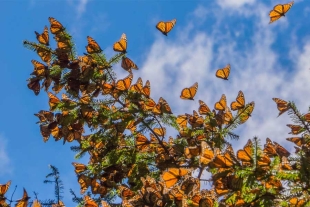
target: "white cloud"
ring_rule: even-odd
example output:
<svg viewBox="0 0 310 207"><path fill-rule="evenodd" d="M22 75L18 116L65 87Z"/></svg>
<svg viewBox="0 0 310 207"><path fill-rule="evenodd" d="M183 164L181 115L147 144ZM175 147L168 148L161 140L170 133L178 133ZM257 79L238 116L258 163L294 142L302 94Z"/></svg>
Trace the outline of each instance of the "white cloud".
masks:
<svg viewBox="0 0 310 207"><path fill-rule="evenodd" d="M7 142L6 138L2 135L0 133L0 170L0 176L7 174L10 174L12 171L11 162L10 164L10 159L7 153L7 147L6 149L7 143Z"/></svg>
<svg viewBox="0 0 310 207"><path fill-rule="evenodd" d="M223 8L228 8L237 9L247 4L252 4L256 1L254 0L217 0L217 3Z"/></svg>
<svg viewBox="0 0 310 207"><path fill-rule="evenodd" d="M138 71L134 71L135 79L140 76L145 80L151 80L152 97L156 102L161 95L168 101L175 115L189 113L199 108L198 99L204 100L212 109L215 102L220 99L221 94L226 94L229 105L235 99L239 90L244 91L246 102L255 101L255 108L253 114L246 124L240 126L235 132L240 135L240 140L233 145L240 149L248 140L256 136L262 140L262 144L266 143L264 138L268 137L287 147L288 143L285 138L290 136L287 124L292 122L286 114L277 118L278 111L272 98L276 97L286 100L294 100L303 112L306 112L310 97L305 95L307 91L306 85L310 77L310 59L310 43L305 45L302 51L296 51L288 61L296 60L293 64L294 69L289 70L286 65L281 63L280 58L284 56L290 58L290 52L283 51L279 55L273 48L276 39L274 26L269 24L267 7L260 3L254 6L258 12L251 14L253 19L253 25L245 25L249 27L240 27L238 32L242 34L251 27L251 36L247 38L247 44L239 43L233 34L221 32L225 18L213 25L213 30L209 32L203 31L195 31L194 23L189 23L176 38L168 38L157 33L156 39L152 46L145 50L149 51ZM199 89L194 101L184 101L179 98L182 88L191 86L196 80L199 84ZM215 70L224 66L229 62L232 66L229 82L215 78ZM232 31L235 29L229 26L228 31ZM245 4L253 1L241 1ZM215 15L210 12L204 15ZM278 28L283 29L280 24Z"/></svg>
<svg viewBox="0 0 310 207"><path fill-rule="evenodd" d="M79 0L79 1L76 11L77 9L78 17L78 18L85 12L87 4L89 1L90 0Z"/></svg>

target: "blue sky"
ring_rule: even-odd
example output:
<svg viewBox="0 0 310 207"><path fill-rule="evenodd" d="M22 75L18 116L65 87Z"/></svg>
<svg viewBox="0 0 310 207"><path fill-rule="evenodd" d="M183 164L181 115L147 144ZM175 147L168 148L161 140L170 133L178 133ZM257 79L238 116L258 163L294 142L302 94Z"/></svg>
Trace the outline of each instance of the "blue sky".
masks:
<svg viewBox="0 0 310 207"><path fill-rule="evenodd" d="M26 80L33 69L31 58L41 61L35 53L23 47L23 40L36 41L34 31L42 32L45 25L49 26L48 17L53 17L60 21L74 38L79 54L83 53L87 44L86 36L91 36L100 44L108 58L115 54L112 49L113 43L118 40L123 32L128 36L128 56L139 66L139 70L134 72L134 82L139 77L151 81L151 97L157 101L161 95L167 100L176 115L190 113L199 106L198 99L204 100L212 109L214 103L225 93L229 103L235 99L239 90L243 90L247 102L255 101L255 108L252 116L246 124L239 127L235 132L240 135L240 140L233 145L239 148L256 135L264 141L267 136L290 149L294 149L285 139L289 130L285 125L292 122L286 114L277 118L278 111L271 98L275 97L294 101L302 112L307 112L310 100L308 87L310 76L310 43L309 28L310 5L307 1L297 0L285 17L269 25L268 14L275 4L289 2L282 0L263 1L258 0L158 1L135 0L129 1L68 0L60 1L37 0L23 1L14 0L1 2L0 15L2 28L0 56L2 97L0 104L2 111L2 119L0 127L0 184L12 180L8 195L12 193L16 184L18 187L13 199L19 199L22 195L22 188L25 187L33 199L33 190L39 193L38 198L44 199L53 197L53 185L42 184L46 174L50 172L47 165L52 164L59 168L65 187L64 201L67 206L73 206L69 189L74 189L78 194L79 188L71 163L74 159L74 153L69 149L73 144L64 145L60 142L54 142L52 137L47 143L43 143L36 117L32 115L42 109L48 110L47 95L42 91L37 97L28 89ZM190 86L196 81L200 84L195 101L185 101L178 99L182 88ZM170 20L174 18L178 19L175 27L167 38L154 28L159 20ZM215 78L215 70L231 63L231 73L229 82ZM117 64L115 69L119 79L127 75ZM86 163L88 159L84 158L78 162ZM175 134L174 130L168 133Z"/></svg>

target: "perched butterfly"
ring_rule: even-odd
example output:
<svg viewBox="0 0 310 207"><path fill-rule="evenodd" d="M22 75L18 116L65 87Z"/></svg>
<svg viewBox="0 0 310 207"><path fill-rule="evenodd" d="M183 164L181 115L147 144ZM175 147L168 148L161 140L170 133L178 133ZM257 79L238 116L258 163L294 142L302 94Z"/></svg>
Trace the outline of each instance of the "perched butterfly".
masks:
<svg viewBox="0 0 310 207"><path fill-rule="evenodd" d="M127 40L126 35L124 32L121 36L120 40L114 43L113 48L114 51L119 52L126 53L127 51L126 52L127 48Z"/></svg>
<svg viewBox="0 0 310 207"><path fill-rule="evenodd" d="M93 179L91 183L91 190L93 194L100 194L101 196L106 195L107 191L107 188L103 186L99 183L95 180L97 179Z"/></svg>
<svg viewBox="0 0 310 207"><path fill-rule="evenodd" d="M75 168L75 173L78 174L87 170L87 166L83 164L74 162L72 162L72 164Z"/></svg>
<svg viewBox="0 0 310 207"><path fill-rule="evenodd" d="M161 97L160 98L158 102L155 106L152 111L155 115L156 114L160 115L164 113L172 114L171 108L170 107L167 101Z"/></svg>
<svg viewBox="0 0 310 207"><path fill-rule="evenodd" d="M36 37L39 42L39 43L49 46L49 37L48 28L46 25L42 34L39 34L39 33L35 31Z"/></svg>
<svg viewBox="0 0 310 207"><path fill-rule="evenodd" d="M61 23L54 18L53 17L49 17L49 21L51 25L50 28L50 30L52 34L56 34L64 30L64 28Z"/></svg>
<svg viewBox="0 0 310 207"><path fill-rule="evenodd" d="M121 185L118 187L120 191L120 196L122 199L130 197L132 197L136 194L125 185Z"/></svg>
<svg viewBox="0 0 310 207"><path fill-rule="evenodd" d="M138 150L145 151L147 151L149 148L150 141L142 134L138 133L136 136L135 144Z"/></svg>
<svg viewBox="0 0 310 207"><path fill-rule="evenodd" d="M52 54L50 50L43 48L38 48L37 50L37 54L39 55L42 60L43 61L47 63L49 63L51 59Z"/></svg>
<svg viewBox="0 0 310 207"><path fill-rule="evenodd" d="M122 60L121 66L124 70L129 71L132 69L134 69L138 70L138 66L130 59L127 57L123 57Z"/></svg>
<svg viewBox="0 0 310 207"><path fill-rule="evenodd" d="M128 76L123 79L117 81L116 85L115 86L116 89L122 91L128 90L130 87L133 77L132 73L131 75L130 73Z"/></svg>
<svg viewBox="0 0 310 207"><path fill-rule="evenodd" d="M29 81L27 85L29 89L33 91L35 94L36 95L38 95L40 92L40 87L41 89L40 84L40 78L34 77L36 78L31 78L27 80Z"/></svg>
<svg viewBox="0 0 310 207"><path fill-rule="evenodd" d="M150 82L148 79L143 87L143 90L142 88L144 96L148 98L150 97L151 88L150 87Z"/></svg>
<svg viewBox="0 0 310 207"><path fill-rule="evenodd" d="M275 146L269 138L266 138L266 145L265 143L263 152L268 155L268 156L273 157L277 155L277 152Z"/></svg>
<svg viewBox="0 0 310 207"><path fill-rule="evenodd" d="M290 137L292 138L287 138L285 139L294 143L299 147L300 147L305 144L306 144L306 142L304 138L302 137Z"/></svg>
<svg viewBox="0 0 310 207"><path fill-rule="evenodd" d="M180 177L184 176L190 172L190 170L185 168L168 168L168 171L167 171L162 174L162 178L167 189L171 187L179 181Z"/></svg>
<svg viewBox="0 0 310 207"><path fill-rule="evenodd" d="M165 35L167 36L167 35L172 29L176 23L176 19L173 19L173 20L166 22L161 21L159 22L158 23L156 26L157 29Z"/></svg>
<svg viewBox="0 0 310 207"><path fill-rule="evenodd" d="M17 200L17 204L16 202L15 207L27 207L28 205L28 199L29 201L30 197L28 197L28 195L25 189L23 189L24 193L23 192L23 197L21 199Z"/></svg>
<svg viewBox="0 0 310 207"><path fill-rule="evenodd" d="M288 159L286 158L288 157L283 156L281 162L280 166L281 170L292 170L293 169Z"/></svg>
<svg viewBox="0 0 310 207"><path fill-rule="evenodd" d="M233 111L241 109L245 107L245 100L244 95L242 91L239 91L238 95L236 99L236 101L232 102L231 105L231 110L233 110Z"/></svg>
<svg viewBox="0 0 310 207"><path fill-rule="evenodd" d="M198 109L199 114L202 115L207 115L210 111L211 113L211 111L207 105L201 100L199 100L199 105L200 105Z"/></svg>
<svg viewBox="0 0 310 207"><path fill-rule="evenodd" d="M92 37L88 36L87 35L88 45L87 44L86 49L89 54L96 53L100 53L102 50L99 45Z"/></svg>
<svg viewBox="0 0 310 207"><path fill-rule="evenodd" d="M253 148L252 150L253 145L252 141L249 139L247 143L244 147L243 150L241 150L237 151L237 160L238 158L241 162L242 160L242 165L245 166L249 166L251 165L253 160L252 158Z"/></svg>
<svg viewBox="0 0 310 207"><path fill-rule="evenodd" d="M302 207L305 206L306 201L305 201L304 197L303 199L299 199L296 197L294 197L289 200L290 206L298 207Z"/></svg>
<svg viewBox="0 0 310 207"><path fill-rule="evenodd" d="M198 84L196 81L192 86L188 88L184 88L181 92L180 98L182 99L193 100L194 100L194 95L195 97L198 88Z"/></svg>
<svg viewBox="0 0 310 207"><path fill-rule="evenodd" d="M92 198L87 195L85 195L84 198L84 207L98 207L98 205Z"/></svg>
<svg viewBox="0 0 310 207"><path fill-rule="evenodd" d="M277 116L279 116L283 113L290 109L290 104L287 102L281 99L277 98L272 98L272 100L276 102L278 110L279 110L279 115Z"/></svg>
<svg viewBox="0 0 310 207"><path fill-rule="evenodd" d="M3 197L5 193L6 193L10 186L11 182L10 180L5 184L0 185L0 197Z"/></svg>
<svg viewBox="0 0 310 207"><path fill-rule="evenodd" d="M288 134L292 134L295 135L299 134L303 131L303 127L299 125L297 125L287 124L288 127L291 128L291 132Z"/></svg>
<svg viewBox="0 0 310 207"><path fill-rule="evenodd" d="M165 136L166 132L166 128L154 128L153 130L156 135L161 136Z"/></svg>
<svg viewBox="0 0 310 207"><path fill-rule="evenodd" d="M228 79L230 72L230 64L227 65L223 68L222 69L218 69L216 72L216 77L226 80L228 80Z"/></svg>
<svg viewBox="0 0 310 207"><path fill-rule="evenodd" d="M187 117L189 116L183 115L179 115L176 120L176 122L180 128L188 127L187 126Z"/></svg>
<svg viewBox="0 0 310 207"><path fill-rule="evenodd" d="M240 109L239 112L240 112L239 116L240 124L242 124L246 122L248 120L252 113L254 109L255 104L256 103L252 102L248 104L247 104L244 109Z"/></svg>
<svg viewBox="0 0 310 207"><path fill-rule="evenodd" d="M227 194L229 191L229 190L227 182L227 179L223 178L220 178L216 180L214 184L215 190L215 191L219 197L220 196Z"/></svg>
<svg viewBox="0 0 310 207"><path fill-rule="evenodd" d="M78 181L80 185L81 190L80 193L83 194L84 194L87 189L91 184L91 179L85 175L83 174L82 174L78 176Z"/></svg>
<svg viewBox="0 0 310 207"><path fill-rule="evenodd" d="M31 60L31 61L34 66L34 71L30 74L33 75L34 75L38 77L43 76L45 76L47 73L48 67L41 63L35 60Z"/></svg>
<svg viewBox="0 0 310 207"><path fill-rule="evenodd" d="M273 10L271 10L269 14L270 18L270 20L269 24L277 20L283 16L285 16L285 15L292 6L294 3L294 1L291 2L286 4L279 4L275 6L274 6Z"/></svg>
<svg viewBox="0 0 310 207"><path fill-rule="evenodd" d="M280 157L284 157L282 156L288 157L290 156L290 152L287 151L289 150L287 150L282 146L276 142L274 140L275 149L277 153Z"/></svg>
<svg viewBox="0 0 310 207"><path fill-rule="evenodd" d="M49 92L48 91L49 100L49 104L51 112L53 109L54 111L54 108L58 105L56 104L60 103L60 101L58 97L53 94Z"/></svg>
<svg viewBox="0 0 310 207"><path fill-rule="evenodd" d="M200 163L204 165L208 165L214 158L214 153L210 146L204 141L202 141L201 144L201 149L202 147L201 151L200 160L199 158Z"/></svg>
<svg viewBox="0 0 310 207"><path fill-rule="evenodd" d="M187 116L189 123L193 128L198 127L202 127L202 126L204 122L204 121L203 117L198 115L198 114L194 109L193 111L193 115L187 114L188 113L184 114Z"/></svg>
<svg viewBox="0 0 310 207"><path fill-rule="evenodd" d="M223 111L226 109L227 106L226 97L224 93L221 97L220 101L215 103L215 104L214 108L218 110Z"/></svg>

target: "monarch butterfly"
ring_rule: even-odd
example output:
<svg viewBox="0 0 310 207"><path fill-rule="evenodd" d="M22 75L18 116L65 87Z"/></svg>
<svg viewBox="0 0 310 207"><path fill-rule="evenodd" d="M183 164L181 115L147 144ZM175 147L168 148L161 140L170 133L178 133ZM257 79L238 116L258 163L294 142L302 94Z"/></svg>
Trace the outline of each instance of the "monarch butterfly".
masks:
<svg viewBox="0 0 310 207"><path fill-rule="evenodd" d="M87 37L88 45L86 47L87 52L90 54L94 53L98 53L102 52L102 50L99 45L92 37L88 36Z"/></svg>
<svg viewBox="0 0 310 207"><path fill-rule="evenodd" d="M292 170L293 169L288 160L287 157L283 156L281 160L281 165L280 163L281 170Z"/></svg>
<svg viewBox="0 0 310 207"><path fill-rule="evenodd" d="M41 110L37 113L39 114L33 114L36 116L40 119L40 122L48 122L46 121L51 122L54 120L54 113L49 111Z"/></svg>
<svg viewBox="0 0 310 207"><path fill-rule="evenodd" d="M72 162L72 164L75 168L75 173L78 174L87 170L87 166L83 164L74 162Z"/></svg>
<svg viewBox="0 0 310 207"><path fill-rule="evenodd" d="M83 174L82 174L78 176L78 182L80 185L81 189L80 193L83 194L84 194L87 189L91 184L91 179L85 175Z"/></svg>
<svg viewBox="0 0 310 207"><path fill-rule="evenodd" d="M131 84L133 78L133 74L129 74L128 76L123 79L117 81L115 88L118 90L123 91L128 90Z"/></svg>
<svg viewBox="0 0 310 207"><path fill-rule="evenodd" d="M27 87L35 93L35 95L38 95L40 92L40 79L36 77L34 78L32 78L28 79L29 83L28 81Z"/></svg>
<svg viewBox="0 0 310 207"><path fill-rule="evenodd" d="M285 16L285 15L292 6L294 3L294 1L291 2L286 4L279 4L275 6L274 6L273 10L271 10L269 14L270 18L270 20L269 24L277 20L283 16Z"/></svg>
<svg viewBox="0 0 310 207"><path fill-rule="evenodd" d="M252 150L253 145L252 141L249 139L247 143L244 147L243 150L238 150L237 153L237 157L241 162L242 160L242 165L244 166L248 166L252 164L252 154L253 148Z"/></svg>
<svg viewBox="0 0 310 207"><path fill-rule="evenodd" d="M33 201L32 207L42 207L41 203L36 199Z"/></svg>
<svg viewBox="0 0 310 207"><path fill-rule="evenodd" d="M201 151L200 160L199 158L200 163L204 165L208 165L214 158L214 153L210 146L204 141L202 141L201 144L201 149L202 147Z"/></svg>
<svg viewBox="0 0 310 207"><path fill-rule="evenodd" d="M255 103L253 102L250 103L243 109L238 110L241 111L239 115L240 124L242 124L246 122L248 120L252 113L254 109Z"/></svg>
<svg viewBox="0 0 310 207"><path fill-rule="evenodd" d="M233 111L241 109L245 107L245 100L244 95L242 91L239 91L238 95L236 99L236 101L232 102L231 105L231 110L233 110Z"/></svg>
<svg viewBox="0 0 310 207"><path fill-rule="evenodd" d="M188 127L187 126L187 116L185 115L178 115L177 120L176 118L176 122L180 128Z"/></svg>
<svg viewBox="0 0 310 207"><path fill-rule="evenodd" d="M49 21L51 25L50 28L52 34L56 34L64 30L64 28L62 24L54 18L53 17L49 17Z"/></svg>
<svg viewBox="0 0 310 207"><path fill-rule="evenodd" d="M156 135L161 136L165 136L166 132L166 128L164 127L162 128L154 128L153 130Z"/></svg>
<svg viewBox="0 0 310 207"><path fill-rule="evenodd" d="M184 114L187 116L189 123L193 128L197 127L201 127L203 125L204 121L203 117L198 115L198 114L194 109L193 111L193 115L188 114Z"/></svg>
<svg viewBox="0 0 310 207"><path fill-rule="evenodd" d="M295 135L299 134L303 131L303 127L298 125L287 124L288 127L291 128L291 132L288 134L292 134Z"/></svg>
<svg viewBox="0 0 310 207"><path fill-rule="evenodd" d="M118 187L120 191L120 196L122 199L130 197L132 197L136 194L134 192L129 189L126 185L121 185Z"/></svg>
<svg viewBox="0 0 310 207"><path fill-rule="evenodd" d="M41 76L45 76L47 72L48 67L41 63L35 60L31 60L32 64L34 65L34 69L33 73L30 74L32 75L36 75L37 77Z"/></svg>
<svg viewBox="0 0 310 207"><path fill-rule="evenodd" d="M226 109L227 105L226 98L225 94L222 94L220 101L215 103L215 104L214 108L218 110L223 111Z"/></svg>
<svg viewBox="0 0 310 207"><path fill-rule="evenodd" d="M43 61L47 63L49 63L51 59L51 56L52 54L50 50L43 48L38 48L37 50L37 54L39 55L42 60Z"/></svg>
<svg viewBox="0 0 310 207"><path fill-rule="evenodd" d="M190 146L185 148L184 151L185 157L188 159L190 159L199 155L200 151L200 150L196 145L194 146Z"/></svg>
<svg viewBox="0 0 310 207"><path fill-rule="evenodd" d="M153 99L149 98L144 101L139 101L139 105L140 104L142 109L148 111L152 111L156 105L156 103Z"/></svg>
<svg viewBox="0 0 310 207"><path fill-rule="evenodd" d="M60 104L60 102L59 98L50 92L48 92L49 102L50 109L51 111L55 109L55 106L56 108L59 102Z"/></svg>
<svg viewBox="0 0 310 207"><path fill-rule="evenodd" d="M10 186L11 182L11 180L10 180L5 184L0 185L0 197L3 197L5 193L6 193Z"/></svg>
<svg viewBox="0 0 310 207"><path fill-rule="evenodd" d="M15 207L27 207L28 205L28 199L29 201L30 197L29 198L27 192L24 187L23 192L24 190L23 195L23 197L21 199L17 200L17 205L16 203Z"/></svg>
<svg viewBox="0 0 310 207"><path fill-rule="evenodd" d="M171 108L170 107L167 101L161 97L160 98L158 102L155 106L152 111L155 114L161 114L165 113L172 114Z"/></svg>
<svg viewBox="0 0 310 207"><path fill-rule="evenodd" d="M264 182L266 189L274 188L274 190L278 193L282 188L283 190L283 187L281 181L279 179L272 175L273 176L270 176L268 180L267 181L267 182L262 181L263 184Z"/></svg>
<svg viewBox="0 0 310 207"><path fill-rule="evenodd" d="M173 19L173 20L166 22L161 21L157 23L156 28L166 36L167 36L167 35L172 29L176 23L176 19Z"/></svg>
<svg viewBox="0 0 310 207"><path fill-rule="evenodd" d="M148 79L143 87L143 93L145 97L149 98L150 96L150 90L151 90L150 86L150 82Z"/></svg>
<svg viewBox="0 0 310 207"><path fill-rule="evenodd" d="M290 104L287 102L281 99L277 98L272 98L272 100L276 102L278 110L279 110L279 114L278 117L283 113L290 109Z"/></svg>
<svg viewBox="0 0 310 207"><path fill-rule="evenodd" d="M100 194L101 196L106 195L107 191L107 188L103 186L100 185L96 180L97 179L93 179L91 183L91 190L93 194Z"/></svg>
<svg viewBox="0 0 310 207"><path fill-rule="evenodd" d="M230 168L235 165L234 159L235 161L235 156L232 148L230 144L226 149L224 154L220 154L216 156L210 164L211 164L211 167L215 168L219 168L220 171L225 169Z"/></svg>
<svg viewBox="0 0 310 207"><path fill-rule="evenodd" d="M267 154L268 156L273 157L277 155L277 152L275 146L269 138L266 138L266 145L265 143L263 152Z"/></svg>
<svg viewBox="0 0 310 207"><path fill-rule="evenodd" d="M305 144L306 144L306 142L304 138L302 137L290 137L292 138L287 138L285 139L294 143L298 146L300 147Z"/></svg>
<svg viewBox="0 0 310 207"><path fill-rule="evenodd" d="M207 105L201 100L199 100L199 106L198 111L200 115L207 115L210 111L211 113L211 111Z"/></svg>
<svg viewBox="0 0 310 207"><path fill-rule="evenodd" d="M87 195L85 195L84 198L84 206L87 207L98 207L98 205L92 198Z"/></svg>
<svg viewBox="0 0 310 207"><path fill-rule="evenodd" d="M140 76L139 78L138 78L136 83L130 87L130 90L138 93L142 93L143 89L143 82Z"/></svg>
<svg viewBox="0 0 310 207"><path fill-rule="evenodd" d="M277 153L280 157L284 157L282 156L288 157L290 156L290 152L287 150L282 146L276 142L274 140L275 149Z"/></svg>
<svg viewBox="0 0 310 207"><path fill-rule="evenodd" d="M180 177L184 176L190 172L190 170L185 168L168 168L168 171L166 171L162 174L162 178L167 189L168 188L172 187L175 184L177 183L180 178Z"/></svg>
<svg viewBox="0 0 310 207"><path fill-rule="evenodd" d="M294 205L296 207L301 207L305 206L305 201L306 203L305 199L299 199L296 197L294 197L289 200L290 206Z"/></svg>
<svg viewBox="0 0 310 207"><path fill-rule="evenodd" d="M143 134L139 133L136 136L136 142L135 144L138 150L143 151L147 151L149 147L150 142Z"/></svg>
<svg viewBox="0 0 310 207"><path fill-rule="evenodd" d="M267 156L269 155L261 155L257 160L257 165L261 168L265 170L269 170L271 161L269 157Z"/></svg>
<svg viewBox="0 0 310 207"><path fill-rule="evenodd" d="M230 64L227 64L224 68L218 69L216 72L216 77L226 80L228 80L228 79L230 72Z"/></svg>
<svg viewBox="0 0 310 207"><path fill-rule="evenodd" d="M196 94L198 88L198 84L196 81L192 86L188 88L184 88L181 92L180 98L182 99L195 100L193 99Z"/></svg>
<svg viewBox="0 0 310 207"><path fill-rule="evenodd" d="M42 34L39 34L39 33L35 31L36 37L39 42L39 43L49 46L49 38L48 27L46 26L45 25L44 30Z"/></svg>
<svg viewBox="0 0 310 207"><path fill-rule="evenodd" d="M121 36L120 40L114 43L113 48L114 51L119 52L126 53L127 51L126 52L127 46L127 40L126 35L124 32Z"/></svg>
<svg viewBox="0 0 310 207"><path fill-rule="evenodd" d="M227 179L221 178L220 178L216 180L214 185L215 189L215 191L219 197L220 196L227 194L229 191L227 184Z"/></svg>
<svg viewBox="0 0 310 207"><path fill-rule="evenodd" d="M130 59L127 57L123 57L122 60L121 66L124 70L129 71L132 69L136 69L137 70L139 69L137 65Z"/></svg>

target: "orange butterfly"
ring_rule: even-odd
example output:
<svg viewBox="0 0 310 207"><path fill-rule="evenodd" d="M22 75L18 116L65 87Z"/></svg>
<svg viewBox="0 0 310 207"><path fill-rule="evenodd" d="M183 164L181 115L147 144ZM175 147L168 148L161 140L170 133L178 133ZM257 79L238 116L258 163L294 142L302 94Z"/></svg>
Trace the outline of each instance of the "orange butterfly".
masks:
<svg viewBox="0 0 310 207"><path fill-rule="evenodd" d="M245 107L245 100L244 95L242 91L239 91L238 95L236 99L236 101L232 102L231 105L231 110L233 110L233 111L241 109Z"/></svg>
<svg viewBox="0 0 310 207"><path fill-rule="evenodd" d="M48 72L48 67L41 63L35 60L31 60L31 61L34 66L34 71L30 74L33 75L34 75L38 77L41 76L45 76Z"/></svg>
<svg viewBox="0 0 310 207"><path fill-rule="evenodd" d="M39 55L42 60L43 61L47 63L48 63L52 60L51 59L52 54L50 50L43 48L38 48L37 50L37 54Z"/></svg>
<svg viewBox="0 0 310 207"><path fill-rule="evenodd" d="M142 93L143 89L143 82L140 76L139 78L138 78L136 83L130 87L130 90L138 93Z"/></svg>
<svg viewBox="0 0 310 207"><path fill-rule="evenodd" d="M22 190L24 190L23 197L21 199L17 200L17 205L16 203L15 207L27 207L28 205L28 199L29 201L30 197L28 197L28 195L25 189Z"/></svg>
<svg viewBox="0 0 310 207"><path fill-rule="evenodd" d="M228 80L228 79L230 72L230 64L227 65L223 68L222 69L218 69L216 72L216 77L226 80Z"/></svg>
<svg viewBox="0 0 310 207"><path fill-rule="evenodd" d="M98 53L102 52L102 50L99 45L92 37L88 36L87 35L88 45L86 47L87 52L90 54L94 53Z"/></svg>
<svg viewBox="0 0 310 207"><path fill-rule="evenodd" d="M49 100L49 104L51 112L53 109L54 111L54 109L58 104L59 102L60 104L60 101L58 97L53 94L49 92L48 91Z"/></svg>
<svg viewBox="0 0 310 207"><path fill-rule="evenodd" d="M40 87L41 89L40 84L40 78L36 77L34 78L32 78L28 79L29 83L28 81L27 87L35 93L35 95L38 95L40 92Z"/></svg>
<svg viewBox="0 0 310 207"><path fill-rule="evenodd" d="M162 178L167 189L171 187L179 181L180 177L184 176L190 172L190 170L185 168L168 168L168 171L167 171L162 174Z"/></svg>
<svg viewBox="0 0 310 207"><path fill-rule="evenodd" d="M273 157L277 155L277 152L275 146L269 138L266 138L266 145L265 143L263 152L267 154L268 156Z"/></svg>
<svg viewBox="0 0 310 207"><path fill-rule="evenodd" d="M160 115L164 113L172 114L171 108L170 107L167 101L161 97L160 98L158 102L155 106L152 111L155 115L156 114Z"/></svg>
<svg viewBox="0 0 310 207"><path fill-rule="evenodd" d="M33 201L33 203L32 207L42 207L41 203L36 199Z"/></svg>
<svg viewBox="0 0 310 207"><path fill-rule="evenodd" d="M132 197L136 194L125 185L121 185L118 187L120 191L120 196L122 199L130 197Z"/></svg>
<svg viewBox="0 0 310 207"><path fill-rule="evenodd" d="M290 137L292 138L287 138L285 139L294 143L298 146L300 147L305 144L306 144L306 142L304 138L302 137Z"/></svg>
<svg viewBox="0 0 310 207"><path fill-rule="evenodd" d="M274 6L273 10L271 10L269 14L270 18L270 20L269 24L277 20L283 16L285 16L285 15L292 6L294 3L294 1L291 2L286 4L279 4L275 6Z"/></svg>
<svg viewBox="0 0 310 207"><path fill-rule="evenodd" d="M132 69L136 69L137 70L139 69L137 65L130 59L127 57L123 57L122 60L121 66L124 70L129 71Z"/></svg>
<svg viewBox="0 0 310 207"><path fill-rule="evenodd" d="M277 98L272 98L272 100L276 102L278 110L279 110L279 115L277 116L279 116L283 113L290 109L290 104L287 102L281 99Z"/></svg>
<svg viewBox="0 0 310 207"><path fill-rule="evenodd" d="M87 195L85 195L84 198L84 207L98 207L98 205L92 198Z"/></svg>
<svg viewBox="0 0 310 207"><path fill-rule="evenodd" d="M5 193L6 193L10 186L11 182L10 179L6 184L0 185L0 197L3 197Z"/></svg>
<svg viewBox="0 0 310 207"><path fill-rule="evenodd" d="M49 17L49 21L51 25L50 28L52 34L56 34L64 30L64 28L61 23L54 18L53 17Z"/></svg>
<svg viewBox="0 0 310 207"><path fill-rule="evenodd" d="M251 140L249 139L247 143L244 147L243 150L238 150L237 153L237 158L242 161L242 165L245 166L249 166L251 165L253 160L252 157L253 150L252 147L253 149L253 144Z"/></svg>
<svg viewBox="0 0 310 207"><path fill-rule="evenodd" d="M199 106L200 104L198 111L200 115L207 115L210 111L211 113L211 111L207 105L201 100L199 100Z"/></svg>
<svg viewBox="0 0 310 207"><path fill-rule="evenodd" d="M182 99L193 100L195 99L193 99L196 94L198 88L198 84L196 81L192 86L188 88L184 88L181 92L180 98Z"/></svg>
<svg viewBox="0 0 310 207"><path fill-rule="evenodd" d="M280 157L284 157L282 156L288 157L290 156L290 152L287 151L289 150L287 150L282 146L276 142L274 140L275 149L277 153Z"/></svg>
<svg viewBox="0 0 310 207"><path fill-rule="evenodd" d="M46 25L42 34L39 34L39 33L35 31L36 37L39 42L39 43L49 46L49 35L47 26Z"/></svg>
<svg viewBox="0 0 310 207"><path fill-rule="evenodd" d="M123 79L117 81L115 88L118 90L123 91L128 90L130 87L133 77L132 73L131 75L130 73L128 76Z"/></svg>
<svg viewBox="0 0 310 207"><path fill-rule="evenodd" d="M137 149L143 152L143 151L147 151L149 148L150 141L142 134L138 133L136 136L136 141L135 146L136 144Z"/></svg>
<svg viewBox="0 0 310 207"><path fill-rule="evenodd" d="M167 35L172 29L176 23L176 19L173 19L173 20L166 22L161 21L159 22L158 23L156 26L157 29L165 35L167 36Z"/></svg>
<svg viewBox="0 0 310 207"><path fill-rule="evenodd" d="M304 131L303 127L299 125L297 125L287 124L288 127L291 128L291 132L288 134L292 134L295 135L299 134Z"/></svg>
<svg viewBox="0 0 310 207"><path fill-rule="evenodd" d="M148 98L150 97L151 88L150 87L150 82L148 79L143 87L143 90L142 88L144 96Z"/></svg>
<svg viewBox="0 0 310 207"><path fill-rule="evenodd" d="M223 111L226 109L227 106L226 97L224 93L221 97L220 101L215 103L215 104L214 108L218 110Z"/></svg>
<svg viewBox="0 0 310 207"><path fill-rule="evenodd" d="M121 37L119 41L114 43L113 48L114 51L119 52L126 53L127 45L127 40L126 35L124 32L121 36Z"/></svg>
<svg viewBox="0 0 310 207"><path fill-rule="evenodd" d="M206 165L208 165L214 158L214 153L210 146L204 141L202 141L201 144L201 155L199 160L201 164Z"/></svg>
<svg viewBox="0 0 310 207"><path fill-rule="evenodd" d="M176 120L176 122L180 128L188 127L187 126L187 117L189 116L183 115L179 115Z"/></svg>
<svg viewBox="0 0 310 207"><path fill-rule="evenodd" d="M74 162L72 162L72 164L75 168L75 173L78 174L87 170L87 166L83 164Z"/></svg>

